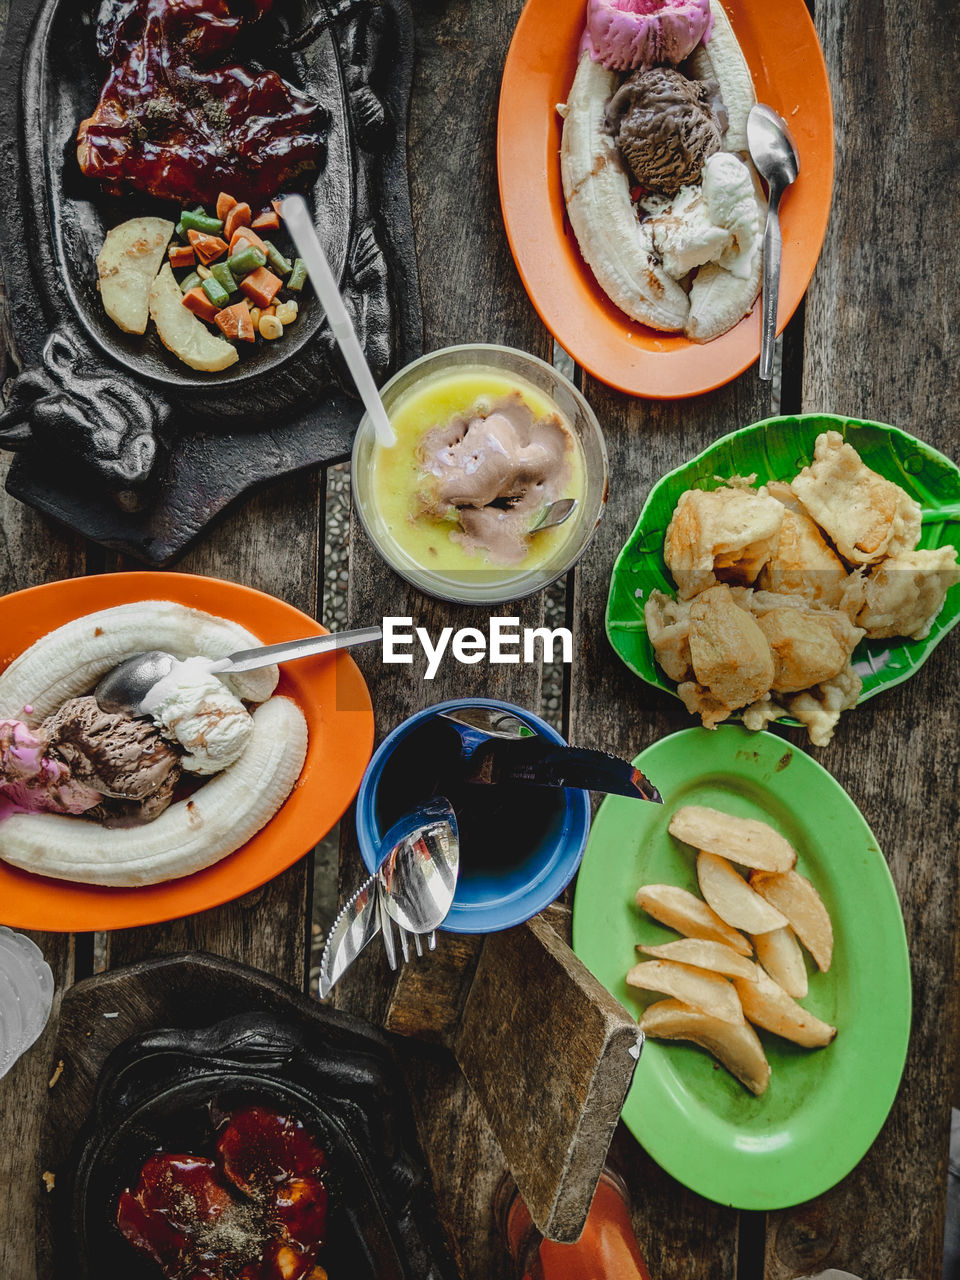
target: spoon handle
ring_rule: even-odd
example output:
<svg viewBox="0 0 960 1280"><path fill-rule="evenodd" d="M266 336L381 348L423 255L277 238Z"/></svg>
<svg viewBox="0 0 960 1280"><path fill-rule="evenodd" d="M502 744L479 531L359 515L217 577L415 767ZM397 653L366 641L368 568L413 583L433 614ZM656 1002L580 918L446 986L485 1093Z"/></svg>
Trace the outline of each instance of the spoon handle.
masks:
<svg viewBox="0 0 960 1280"><path fill-rule="evenodd" d="M782 240L778 212L781 192L771 186L763 242L762 332L759 371L760 378L768 381L772 379L773 360L775 345L782 249Z"/></svg>
<svg viewBox="0 0 960 1280"><path fill-rule="evenodd" d="M258 669L278 662L294 660L381 639L383 630L379 627L369 627L355 630L305 638L238 652L215 663L210 669L215 673L237 673Z"/></svg>

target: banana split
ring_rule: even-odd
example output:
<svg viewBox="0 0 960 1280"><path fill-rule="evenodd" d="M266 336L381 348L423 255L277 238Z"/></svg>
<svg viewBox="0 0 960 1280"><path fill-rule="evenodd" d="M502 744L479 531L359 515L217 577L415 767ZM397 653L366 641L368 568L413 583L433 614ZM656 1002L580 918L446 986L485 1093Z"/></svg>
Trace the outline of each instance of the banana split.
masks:
<svg viewBox="0 0 960 1280"><path fill-rule="evenodd" d="M760 288L762 193L746 154L746 117L755 99L750 73L723 8L713 0L589 0L578 68L567 101L559 109L564 118L561 165L567 212L584 258L607 296L629 317L652 328L706 342L727 331L752 309Z"/></svg>
<svg viewBox="0 0 960 1280"><path fill-rule="evenodd" d="M306 756L307 728L302 712L290 699L273 695L280 674L275 666L221 680L210 672L211 663L238 648L256 645L258 638L235 624L168 601L144 601L86 615L36 641L0 675L0 858L24 870L66 880L121 887L156 883L194 873L241 847L277 813L295 784ZM143 718L104 712L90 693L100 677L123 660L158 643L181 659L170 675L159 682L145 699Z"/></svg>

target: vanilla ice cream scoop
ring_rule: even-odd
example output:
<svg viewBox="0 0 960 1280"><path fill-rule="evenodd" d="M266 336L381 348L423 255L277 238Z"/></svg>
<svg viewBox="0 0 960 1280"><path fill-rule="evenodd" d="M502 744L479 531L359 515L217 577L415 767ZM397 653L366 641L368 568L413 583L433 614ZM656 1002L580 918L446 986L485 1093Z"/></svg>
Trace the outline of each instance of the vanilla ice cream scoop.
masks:
<svg viewBox="0 0 960 1280"><path fill-rule="evenodd" d="M654 199L641 201L642 206L654 212L647 224L666 273L678 281L694 268L715 262L736 277L747 279L750 275L761 246L760 211L750 170L737 156L727 152L716 152L703 165L701 185L683 187L672 200Z"/></svg>
<svg viewBox="0 0 960 1280"><path fill-rule="evenodd" d="M210 659L199 657L176 663L170 673L159 681L144 698L141 705L143 713L150 716L163 734L181 745L186 753L181 763L184 770L205 775L217 773L235 762L243 752L253 731L253 719L243 704L210 669L213 663Z"/></svg>

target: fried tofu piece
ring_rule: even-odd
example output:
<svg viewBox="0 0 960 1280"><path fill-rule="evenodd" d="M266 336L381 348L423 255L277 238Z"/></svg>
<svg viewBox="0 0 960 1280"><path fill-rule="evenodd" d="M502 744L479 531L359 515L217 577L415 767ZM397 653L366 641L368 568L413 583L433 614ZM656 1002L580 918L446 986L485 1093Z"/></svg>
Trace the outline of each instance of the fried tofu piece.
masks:
<svg viewBox="0 0 960 1280"><path fill-rule="evenodd" d="M787 699L785 704L787 712L806 726L812 743L817 746L826 746L831 741L834 729L842 712L855 706L862 688L862 680L850 665L830 680Z"/></svg>
<svg viewBox="0 0 960 1280"><path fill-rule="evenodd" d="M760 589L783 594L800 596L812 602L822 603L832 608L841 608L849 573L843 562L829 546L814 521L801 510L786 504L776 547L759 574L757 585Z"/></svg>
<svg viewBox="0 0 960 1280"><path fill-rule="evenodd" d="M689 490L682 494L666 532L664 547L665 561L676 582L680 599L687 600L721 580L742 585L751 585L775 548L784 510L782 504L749 488L730 485L709 491Z"/></svg>
<svg viewBox="0 0 960 1280"><path fill-rule="evenodd" d="M835 431L827 431L816 439L813 463L802 470L790 484L793 492L813 519L829 537L844 560L854 565L876 563L885 557L913 550L919 539L921 527L921 508L904 490L866 467L854 449Z"/></svg>
<svg viewBox="0 0 960 1280"><path fill-rule="evenodd" d="M778 601L775 607L757 612L757 622L771 649L775 668L771 689L774 693L796 693L832 679L846 666L857 644L864 634L863 629L854 626L845 614L836 611L807 607L802 601L773 596Z"/></svg>
<svg viewBox="0 0 960 1280"><path fill-rule="evenodd" d="M748 611L737 604L729 587L719 584L702 592L690 605L689 640L692 666L698 684L703 687L726 708L733 710L753 703L770 690L775 672L774 660L768 642L756 621Z"/></svg>
<svg viewBox="0 0 960 1280"><path fill-rule="evenodd" d="M686 680L692 672L689 642L689 603L675 600L658 590L653 590L644 606L644 618L646 627L657 661L669 678L679 682Z"/></svg>
<svg viewBox="0 0 960 1280"><path fill-rule="evenodd" d="M862 581L862 605L855 618L869 638L886 638L904 636L919 640L927 636L943 605L947 591L960 581L960 569L957 564L957 549L950 545L931 550L920 549L901 553L885 560Z"/></svg>

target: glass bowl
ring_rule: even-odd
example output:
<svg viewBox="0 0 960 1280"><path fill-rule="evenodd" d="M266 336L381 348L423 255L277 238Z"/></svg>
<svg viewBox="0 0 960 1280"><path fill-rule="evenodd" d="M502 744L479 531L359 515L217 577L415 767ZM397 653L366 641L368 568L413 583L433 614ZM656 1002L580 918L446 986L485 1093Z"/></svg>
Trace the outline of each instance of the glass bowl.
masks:
<svg viewBox="0 0 960 1280"><path fill-rule="evenodd" d="M546 558L533 566L503 567L487 565L477 556L477 568L454 568L423 564L398 542L378 504L374 482L374 470L379 448L372 420L365 414L357 430L352 455L352 482L355 507L365 531L383 558L397 573L428 595L460 603L491 604L515 600L538 592L565 574L579 559L590 542L604 510L608 486L607 453L598 420L584 397L565 377L539 358L515 349L491 344L471 344L440 349L418 359L398 372L380 391L389 416L416 384L460 371L484 372L530 386L548 400L571 430L583 458L583 495L573 515L561 527L541 535L555 539Z"/></svg>

